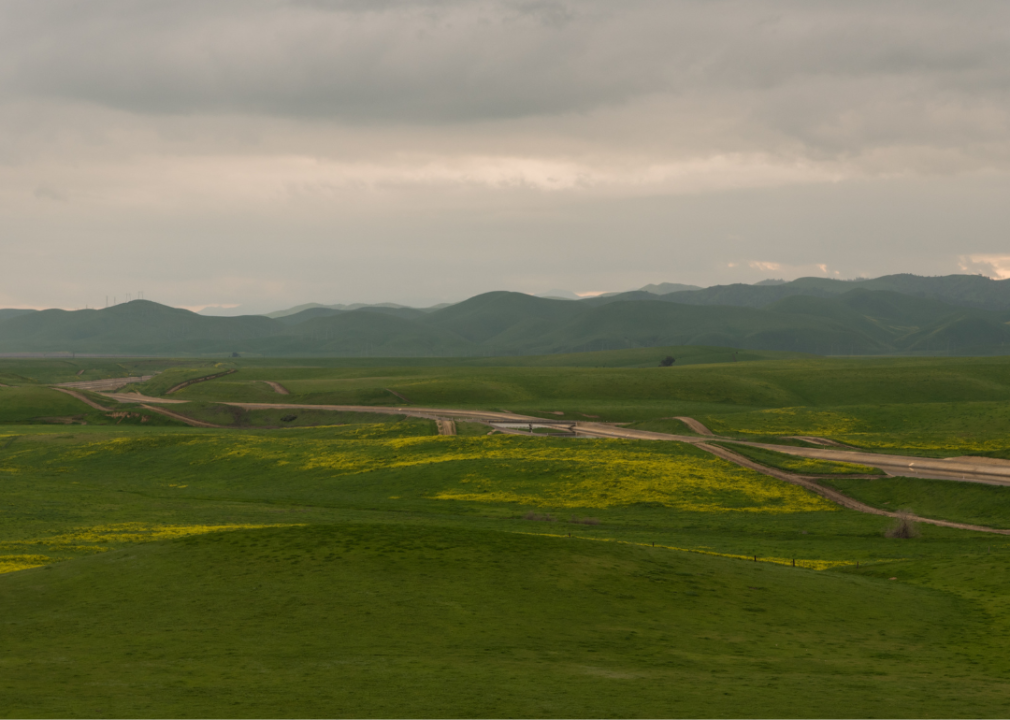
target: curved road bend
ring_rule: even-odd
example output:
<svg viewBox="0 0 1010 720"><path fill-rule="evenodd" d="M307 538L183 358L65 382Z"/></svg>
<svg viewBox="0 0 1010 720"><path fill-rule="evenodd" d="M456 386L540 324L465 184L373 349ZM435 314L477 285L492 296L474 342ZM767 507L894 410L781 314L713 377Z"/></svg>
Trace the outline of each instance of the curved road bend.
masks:
<svg viewBox="0 0 1010 720"><path fill-rule="evenodd" d="M263 381L268 385L278 394L285 395L289 395L289 392L284 386L277 382L273 381Z"/></svg>

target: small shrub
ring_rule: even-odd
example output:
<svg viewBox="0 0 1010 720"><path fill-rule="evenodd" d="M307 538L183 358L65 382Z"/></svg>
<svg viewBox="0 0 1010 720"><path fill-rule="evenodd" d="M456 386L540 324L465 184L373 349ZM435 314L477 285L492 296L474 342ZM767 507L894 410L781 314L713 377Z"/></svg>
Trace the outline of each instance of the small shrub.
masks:
<svg viewBox="0 0 1010 720"><path fill-rule="evenodd" d="M668 367L672 366L675 362L675 358L671 356L666 356L660 363L660 367Z"/></svg>
<svg viewBox="0 0 1010 720"><path fill-rule="evenodd" d="M892 525L885 533L886 538L909 539L917 537L920 534L911 514L906 511L900 511L896 516Z"/></svg>
<svg viewBox="0 0 1010 720"><path fill-rule="evenodd" d="M590 525L599 525L600 523L599 519L590 517L582 518L578 518L574 516L570 520L571 523Z"/></svg>

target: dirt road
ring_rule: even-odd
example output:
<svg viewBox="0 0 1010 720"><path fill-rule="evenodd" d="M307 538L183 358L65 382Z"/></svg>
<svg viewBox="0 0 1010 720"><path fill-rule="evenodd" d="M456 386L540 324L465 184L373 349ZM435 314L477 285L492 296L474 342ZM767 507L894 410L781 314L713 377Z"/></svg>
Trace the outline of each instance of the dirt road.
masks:
<svg viewBox="0 0 1010 720"><path fill-rule="evenodd" d="M102 396L116 401L120 403L136 403L171 404L184 404L189 401L147 396L137 393L101 393Z"/></svg>
<svg viewBox="0 0 1010 720"><path fill-rule="evenodd" d="M714 436L715 434L701 422L689 417L683 416L678 416L671 418L681 421L693 431L701 435Z"/></svg>
<svg viewBox="0 0 1010 720"><path fill-rule="evenodd" d="M1010 485L1010 462L993 463L987 458L958 458L944 459L875 453L840 447L811 448L743 441L715 436L704 438L668 434L624 428L596 423L579 423L575 431L583 436L649 440L663 440L696 443L715 440L760 448L800 457L865 465L878 468L891 475L1003 485Z"/></svg>
<svg viewBox="0 0 1010 720"><path fill-rule="evenodd" d="M745 457L724 448L704 443L695 443L697 447L728 461L778 479L801 486L846 508L865 513L891 517L898 517L897 513L886 511L867 505L834 490L820 485L815 478L795 474L761 465ZM993 528L933 519L908 514L908 518L916 522L945 527L1006 535L1010 535L1010 530Z"/></svg>
<svg viewBox="0 0 1010 720"><path fill-rule="evenodd" d="M55 387L54 385L53 389L73 397L78 400L95 409L105 412L110 412L112 408L107 408L95 402L83 395L75 391L60 387Z"/></svg>
<svg viewBox="0 0 1010 720"><path fill-rule="evenodd" d="M263 381L268 385L278 394L285 395L290 395L290 393L284 386L277 382L271 381Z"/></svg>
<svg viewBox="0 0 1010 720"><path fill-rule="evenodd" d="M436 420L439 435L448 436L452 436L456 435L456 428L455 423L452 419L438 418Z"/></svg>
<svg viewBox="0 0 1010 720"><path fill-rule="evenodd" d="M156 407L141 403L140 407L165 416L182 422L193 427L216 428L226 427L219 425L193 419L170 411L160 407Z"/></svg>
<svg viewBox="0 0 1010 720"><path fill-rule="evenodd" d="M530 420L537 421L541 419L517 414L500 412L460 410L440 408L374 406L332 405L269 403L246 403L228 402L223 404L239 407L250 410L272 409L323 410L331 411L404 415L408 416L426 418L440 417L454 419L483 421L490 422L499 421Z"/></svg>
<svg viewBox="0 0 1010 720"><path fill-rule="evenodd" d="M54 385L54 389L63 388L86 390L111 392L132 383L139 383L152 379L154 375L139 376L98 380L61 383Z"/></svg>

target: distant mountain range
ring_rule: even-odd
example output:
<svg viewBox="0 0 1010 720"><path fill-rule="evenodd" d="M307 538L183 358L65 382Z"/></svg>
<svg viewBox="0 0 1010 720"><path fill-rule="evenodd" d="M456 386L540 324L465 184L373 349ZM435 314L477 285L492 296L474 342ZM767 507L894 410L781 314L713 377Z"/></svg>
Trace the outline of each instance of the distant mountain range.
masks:
<svg viewBox="0 0 1010 720"><path fill-rule="evenodd" d="M447 307L418 309L388 304L376 306L308 306L266 316L210 317L142 300L99 310L0 310L0 353L69 352L100 354L189 355L233 353L270 356L451 356L545 354L655 346L702 345L831 354L1010 354L1010 282L971 276L926 277L895 275L870 280L846 281L811 278L776 284L720 286L658 294L645 290L578 300L542 298L511 292L490 292Z"/></svg>

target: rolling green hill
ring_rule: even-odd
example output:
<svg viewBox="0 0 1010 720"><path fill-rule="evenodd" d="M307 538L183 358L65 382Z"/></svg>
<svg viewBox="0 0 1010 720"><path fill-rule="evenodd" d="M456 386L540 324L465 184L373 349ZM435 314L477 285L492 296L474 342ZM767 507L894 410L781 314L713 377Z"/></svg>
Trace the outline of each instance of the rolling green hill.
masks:
<svg viewBox="0 0 1010 720"><path fill-rule="evenodd" d="M869 289L876 281L849 283L808 279L779 285L733 286L659 296L646 292L582 301L556 300L509 292L490 292L435 311L380 306L346 310L313 307L277 320L263 316L209 317L141 300L102 310L63 311L51 310L22 314L0 322L0 353L43 352L154 355L216 355L368 357L460 357L558 354L666 346L707 346L834 355L918 354L971 355L1010 353L1010 311L970 307L885 289ZM931 287L993 288L984 304L995 306L1002 284L971 276L915 279ZM729 296L738 291L765 296L762 308ZM691 303L692 293L710 292L728 304ZM812 294L796 294L797 288L817 291ZM980 298L965 291L959 298Z"/></svg>
<svg viewBox="0 0 1010 720"><path fill-rule="evenodd" d="M754 307L764 307L784 298L797 295L819 297L831 297L841 295L855 289L895 292L915 297L938 300L955 306L1002 311L1010 310L1010 280L997 281L980 275L956 275L936 277L925 277L908 274L898 274L873 279L849 280L809 277L774 285L756 285L736 284L711 287L699 290L674 292L660 296L666 301L689 304L720 305L734 305ZM641 293L626 293L630 300Z"/></svg>

